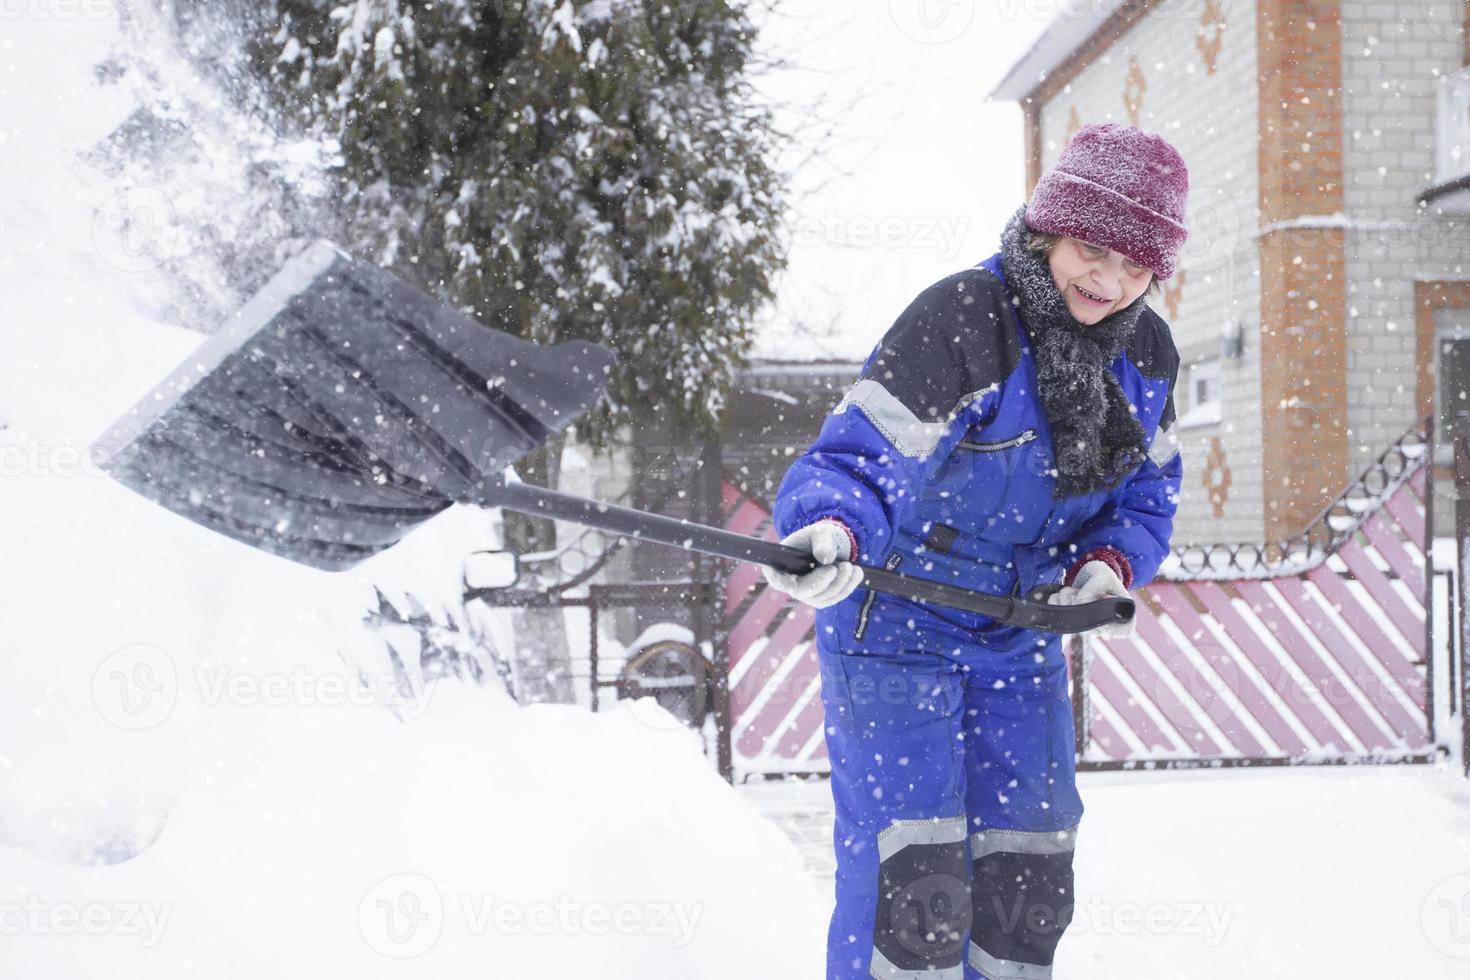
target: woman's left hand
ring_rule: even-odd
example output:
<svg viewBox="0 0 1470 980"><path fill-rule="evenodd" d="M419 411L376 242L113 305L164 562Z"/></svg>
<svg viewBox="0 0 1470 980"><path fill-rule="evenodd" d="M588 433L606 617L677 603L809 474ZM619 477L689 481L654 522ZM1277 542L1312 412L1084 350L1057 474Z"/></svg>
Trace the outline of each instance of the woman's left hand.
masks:
<svg viewBox="0 0 1470 980"><path fill-rule="evenodd" d="M1129 594L1123 583L1111 566L1104 561L1087 561L1077 572L1072 585L1061 587L1047 598L1047 603L1055 605L1072 605L1088 603L1105 597L1129 598ZM1127 620L1107 623L1086 632L1105 638L1114 639L1126 639L1131 637L1135 630L1134 616Z"/></svg>

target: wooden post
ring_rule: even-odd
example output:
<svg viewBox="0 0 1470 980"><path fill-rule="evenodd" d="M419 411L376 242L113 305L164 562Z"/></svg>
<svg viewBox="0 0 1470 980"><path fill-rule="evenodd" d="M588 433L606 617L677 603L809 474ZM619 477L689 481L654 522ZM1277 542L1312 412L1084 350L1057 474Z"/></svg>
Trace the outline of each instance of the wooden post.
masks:
<svg viewBox="0 0 1470 980"><path fill-rule="evenodd" d="M733 782L732 718L730 711L728 630L724 621L723 589L718 586L726 580L733 563L697 555L705 561L697 575L702 594L696 617L698 641L709 640L711 659L711 709L715 719L717 765L720 775L728 782ZM723 483L722 446L717 439L709 439L704 443L697 483L697 520L711 526L723 526L722 513Z"/></svg>
<svg viewBox="0 0 1470 980"><path fill-rule="evenodd" d="M1470 694L1470 618L1466 614L1470 606L1470 585L1465 574L1470 548L1470 412L1461 411L1456 414L1453 435L1455 491L1454 505L1458 563L1455 578L1458 588L1457 606L1460 632L1459 647L1458 682L1460 686L1459 709L1461 728L1462 773L1470 779L1470 703L1466 702Z"/></svg>
<svg viewBox="0 0 1470 980"><path fill-rule="evenodd" d="M1070 647L1068 661L1070 675L1075 738L1075 756L1077 763L1081 762L1090 738L1089 728L1090 714L1088 672L1088 641L1084 635L1075 635L1064 638L1064 642Z"/></svg>
<svg viewBox="0 0 1470 980"><path fill-rule="evenodd" d="M1424 593L1421 599L1425 615L1426 716L1428 732L1428 743L1432 749L1440 744L1436 724L1436 717L1439 707L1434 696L1437 683L1436 662L1436 638L1434 634L1436 577L1434 558L1435 525L1434 512L1436 506L1435 489L1435 457L1437 440L1444 434L1436 433L1436 421L1433 415L1424 418L1425 447L1425 490L1424 497L1425 523L1422 544L1425 564ZM1448 663L1442 666L1448 670L1451 704L1455 700L1452 688L1454 671ZM1452 637L1454 615L1450 613L1447 638ZM1455 599L1451 594L1446 605L1453 607ZM1453 639L1446 647L1453 650Z"/></svg>

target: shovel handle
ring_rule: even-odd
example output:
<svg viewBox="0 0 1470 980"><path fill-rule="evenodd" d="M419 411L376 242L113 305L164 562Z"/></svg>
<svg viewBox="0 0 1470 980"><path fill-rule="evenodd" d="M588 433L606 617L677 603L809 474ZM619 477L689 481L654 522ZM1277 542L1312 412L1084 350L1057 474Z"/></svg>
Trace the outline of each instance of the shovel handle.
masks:
<svg viewBox="0 0 1470 980"><path fill-rule="evenodd" d="M869 565L860 565L864 573L863 586L922 603L932 603L978 613L1007 624L1063 634L1084 632L1108 623L1129 621L1135 613L1135 601L1130 598L1106 598L1075 606L1049 606L1045 600L997 595L970 590ZM818 565L809 552L772 542L761 541L771 549L760 562L794 574L804 574Z"/></svg>
<svg viewBox="0 0 1470 980"><path fill-rule="evenodd" d="M864 586L923 603L933 603L983 614L1005 624L1062 634L1082 633L1113 622L1128 622L1135 613L1135 602L1132 598L1108 597L1077 605L1060 606L1015 596L1002 596L968 590L928 580L905 576L893 571L864 565Z"/></svg>
<svg viewBox="0 0 1470 980"><path fill-rule="evenodd" d="M804 574L818 565L808 552L772 541L741 535L719 528L640 511L519 482L498 482L480 487L478 492L461 502L476 506L501 507L533 516L547 517L728 559L758 563L792 574ZM922 603L932 603L980 614L1010 625L1063 634L1081 633L1109 623L1129 621L1136 612L1131 598L1107 598L1079 605L1055 606L1021 597L996 595L966 589L881 568L862 565L866 587Z"/></svg>

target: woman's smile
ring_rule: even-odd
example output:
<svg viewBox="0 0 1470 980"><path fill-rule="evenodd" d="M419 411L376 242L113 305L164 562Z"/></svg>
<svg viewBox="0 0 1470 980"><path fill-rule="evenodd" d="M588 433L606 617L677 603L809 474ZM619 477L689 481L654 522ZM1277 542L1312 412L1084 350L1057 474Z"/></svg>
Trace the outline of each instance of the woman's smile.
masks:
<svg viewBox="0 0 1470 980"><path fill-rule="evenodd" d="M1117 300L1107 300L1101 295L1073 284L1067 291L1073 315L1084 323L1093 323L1110 313L1117 304Z"/></svg>
<svg viewBox="0 0 1470 980"><path fill-rule="evenodd" d="M1095 309L1100 309L1112 306L1115 300L1103 298L1102 296L1092 293L1079 286L1074 285L1073 289L1081 298L1084 303L1088 306Z"/></svg>

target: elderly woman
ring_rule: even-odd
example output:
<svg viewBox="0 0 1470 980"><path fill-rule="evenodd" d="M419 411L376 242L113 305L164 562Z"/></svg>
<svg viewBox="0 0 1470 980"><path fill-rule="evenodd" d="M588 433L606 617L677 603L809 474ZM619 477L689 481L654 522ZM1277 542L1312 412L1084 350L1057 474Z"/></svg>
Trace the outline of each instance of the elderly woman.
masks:
<svg viewBox="0 0 1470 980"><path fill-rule="evenodd" d="M1084 126L1005 227L997 255L931 285L904 311L867 360L860 376L783 479L773 516L785 543L809 549L820 566L802 577L766 570L770 584L813 606L836 818L836 907L828 937L828 978L1046 978L1074 905L1072 857L1083 807L1075 785L1074 728L1060 636L995 622L984 616L861 589L861 562L991 593L1024 595L1041 586L1054 604L1083 602L1146 585L1168 552L1182 471L1173 425L1178 355L1167 323L1146 304L1159 280L1171 278L1184 239L1187 167L1169 142L1132 126ZM1128 635L1132 622L1099 627L1111 635Z"/></svg>

